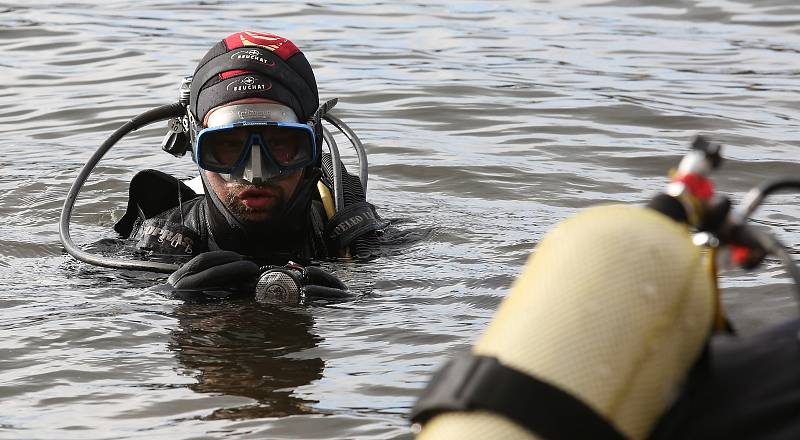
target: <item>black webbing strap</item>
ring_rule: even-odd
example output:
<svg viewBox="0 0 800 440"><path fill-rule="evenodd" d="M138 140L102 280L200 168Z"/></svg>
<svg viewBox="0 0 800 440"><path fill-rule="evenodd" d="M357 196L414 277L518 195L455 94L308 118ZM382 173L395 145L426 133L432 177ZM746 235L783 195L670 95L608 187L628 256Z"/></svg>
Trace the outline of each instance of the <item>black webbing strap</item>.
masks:
<svg viewBox="0 0 800 440"><path fill-rule="evenodd" d="M423 423L443 412L460 411L489 411L508 418L539 436L551 440L571 440L582 439L605 440L625 440L624 436L608 421L583 402L564 391L547 383L500 364L497 358L467 354L458 357L450 361L436 373L411 412L411 422Z"/></svg>
<svg viewBox="0 0 800 440"><path fill-rule="evenodd" d="M381 220L376 214L374 206L365 201L361 201L347 206L340 210L329 220L324 233L329 245L333 249L342 249L346 247L356 238L368 232L378 230L386 227L386 222Z"/></svg>

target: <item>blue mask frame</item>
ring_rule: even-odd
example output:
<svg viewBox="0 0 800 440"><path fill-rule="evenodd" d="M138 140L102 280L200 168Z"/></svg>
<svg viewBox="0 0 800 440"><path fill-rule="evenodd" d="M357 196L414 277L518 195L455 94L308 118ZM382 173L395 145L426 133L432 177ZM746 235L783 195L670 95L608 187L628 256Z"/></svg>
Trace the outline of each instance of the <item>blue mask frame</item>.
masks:
<svg viewBox="0 0 800 440"><path fill-rule="evenodd" d="M252 167L271 171L266 175L252 176L258 179L267 180L310 165L316 162L317 158L316 142L313 128L307 124L288 122L260 121L243 121L220 126L205 128L199 132L196 139L193 158L202 169L222 174L235 175L241 175L243 170L247 165L247 161L253 154L253 147L258 144L260 152L261 167ZM204 154L208 148L216 148L209 144L209 138L213 138L212 134L235 129L241 127L277 127L294 131L302 131L301 136L307 136L309 152L306 159L299 162L288 165L281 164L273 155L269 148L269 140L255 129L251 132L244 143L237 159L231 166L221 166L210 163L204 159Z"/></svg>

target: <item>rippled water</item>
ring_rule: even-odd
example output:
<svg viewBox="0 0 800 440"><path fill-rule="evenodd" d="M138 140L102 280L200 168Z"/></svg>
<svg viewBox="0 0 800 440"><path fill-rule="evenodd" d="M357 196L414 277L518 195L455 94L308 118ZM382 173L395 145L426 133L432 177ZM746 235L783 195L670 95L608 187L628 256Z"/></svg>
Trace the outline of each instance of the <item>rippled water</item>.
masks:
<svg viewBox="0 0 800 440"><path fill-rule="evenodd" d="M535 244L554 223L581 208L608 201L642 202L663 186L668 168L675 166L696 133L708 134L724 144L727 161L717 177L718 188L738 201L749 188L767 176L797 173L800 8L794 0L624 0L456 1L433 5L399 2L242 2L0 2L0 251L2 323L0 331L0 438L411 438L405 415L431 372L450 354L469 346L482 331ZM90 267L64 255L56 225L65 194L84 162L111 131L137 113L175 100L178 83L212 44L229 33L246 29L269 31L291 38L307 55L315 69L323 98L341 97L336 112L360 134L370 154L370 199L386 217L405 220L404 228L434 228L426 241L368 264L340 264L331 269L363 295L351 303L279 309L245 303L190 305L166 297L150 287L165 280L161 275ZM129 136L103 161L79 201L72 234L84 245L105 236L125 206L127 182L136 170L151 166L186 178L194 172L189 160L176 160L160 151L161 124ZM795 314L786 276L775 260L754 273L733 272L722 278L730 314L745 333ZM758 214L796 254L800 212L794 195L774 197Z"/></svg>

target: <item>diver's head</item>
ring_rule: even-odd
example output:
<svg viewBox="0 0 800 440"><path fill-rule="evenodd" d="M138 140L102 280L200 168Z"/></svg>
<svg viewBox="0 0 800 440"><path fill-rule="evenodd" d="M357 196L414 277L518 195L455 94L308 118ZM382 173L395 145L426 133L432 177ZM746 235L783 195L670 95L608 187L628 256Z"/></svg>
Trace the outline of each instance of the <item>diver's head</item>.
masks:
<svg viewBox="0 0 800 440"><path fill-rule="evenodd" d="M321 123L311 119L319 105L318 92L313 72L303 53L289 40L275 35L255 32L239 32L229 36L218 43L204 56L194 73L191 86L189 104L193 128L193 155L204 176L204 180L227 211L240 221L257 222L277 219L292 200L298 186L310 174L310 169L319 167L321 152Z"/></svg>

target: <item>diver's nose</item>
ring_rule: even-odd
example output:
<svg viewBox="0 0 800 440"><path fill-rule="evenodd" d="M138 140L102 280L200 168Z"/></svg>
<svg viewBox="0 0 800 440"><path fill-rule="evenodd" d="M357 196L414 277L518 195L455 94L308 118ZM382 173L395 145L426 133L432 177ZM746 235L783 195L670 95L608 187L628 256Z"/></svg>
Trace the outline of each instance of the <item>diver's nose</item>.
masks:
<svg viewBox="0 0 800 440"><path fill-rule="evenodd" d="M265 184L274 179L280 175L280 170L273 164L264 157L261 147L258 143L252 143L249 161L247 161L242 176L243 180L257 185L261 184Z"/></svg>

